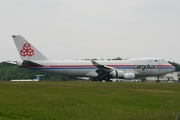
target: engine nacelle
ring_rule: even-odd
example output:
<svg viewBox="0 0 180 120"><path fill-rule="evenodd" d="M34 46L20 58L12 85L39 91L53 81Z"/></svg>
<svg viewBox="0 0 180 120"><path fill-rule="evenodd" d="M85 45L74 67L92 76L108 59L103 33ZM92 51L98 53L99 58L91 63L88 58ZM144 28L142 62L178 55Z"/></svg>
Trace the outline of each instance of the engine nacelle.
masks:
<svg viewBox="0 0 180 120"><path fill-rule="evenodd" d="M112 71L110 74L112 78L123 78L124 76L124 71Z"/></svg>
<svg viewBox="0 0 180 120"><path fill-rule="evenodd" d="M125 73L124 75L124 79L130 80L135 78L135 74L133 73Z"/></svg>

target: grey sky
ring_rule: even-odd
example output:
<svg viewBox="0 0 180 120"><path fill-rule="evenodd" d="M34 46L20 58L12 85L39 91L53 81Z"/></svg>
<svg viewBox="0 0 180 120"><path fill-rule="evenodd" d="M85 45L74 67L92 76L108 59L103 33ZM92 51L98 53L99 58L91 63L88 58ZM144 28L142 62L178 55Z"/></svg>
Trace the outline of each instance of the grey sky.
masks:
<svg viewBox="0 0 180 120"><path fill-rule="evenodd" d="M100 0L0 0L0 48L1 54L0 61L5 60L20 60L19 56L11 36L12 34L21 35L29 41L47 57L53 59L75 59L96 58L103 59L120 57L125 58L152 57L160 57L166 60L174 61L180 63L179 51L180 37L180 0Z"/></svg>

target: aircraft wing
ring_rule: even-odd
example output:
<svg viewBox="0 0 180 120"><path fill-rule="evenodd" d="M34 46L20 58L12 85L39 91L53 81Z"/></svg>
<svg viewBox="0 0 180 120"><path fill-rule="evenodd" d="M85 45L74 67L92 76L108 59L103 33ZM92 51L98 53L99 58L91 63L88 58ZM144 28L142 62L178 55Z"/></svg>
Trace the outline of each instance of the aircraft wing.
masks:
<svg viewBox="0 0 180 120"><path fill-rule="evenodd" d="M118 78L129 79L133 79L135 78L135 74L139 74L139 73L133 70L127 70L125 71L117 69L119 70L116 69L116 68L101 64L100 64L94 60L91 60L92 64L98 68L96 71L97 74L98 72L98 76L97 78L101 80L102 78L102 80L106 80L109 81L111 77L112 79L114 77Z"/></svg>
<svg viewBox="0 0 180 120"><path fill-rule="evenodd" d="M109 66L108 66L100 64L94 60L91 60L92 64L98 68L100 68L98 69L106 72L111 72L117 69L114 68Z"/></svg>
<svg viewBox="0 0 180 120"><path fill-rule="evenodd" d="M94 60L91 60L91 61L95 67L96 65L97 69L98 67L100 71L101 70L107 72L111 72L116 70L116 68L105 65L100 64ZM134 73L139 74L139 72L132 70L127 70L123 72L128 73Z"/></svg>
<svg viewBox="0 0 180 120"><path fill-rule="evenodd" d="M6 62L11 64L15 64L16 66L17 62L18 61L14 61L8 60L7 61L3 61L1 62Z"/></svg>

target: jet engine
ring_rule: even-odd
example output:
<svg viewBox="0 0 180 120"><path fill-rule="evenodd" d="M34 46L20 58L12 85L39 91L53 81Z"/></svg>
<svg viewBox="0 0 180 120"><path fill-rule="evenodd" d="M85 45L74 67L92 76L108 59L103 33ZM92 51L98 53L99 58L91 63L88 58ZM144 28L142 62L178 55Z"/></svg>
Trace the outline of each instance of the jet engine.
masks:
<svg viewBox="0 0 180 120"><path fill-rule="evenodd" d="M112 78L123 78L124 76L124 71L112 71L110 74Z"/></svg>
<svg viewBox="0 0 180 120"><path fill-rule="evenodd" d="M124 73L124 71L114 71L110 73L111 77L114 78L121 78L125 79L130 80L135 78L135 74L133 73Z"/></svg>
<svg viewBox="0 0 180 120"><path fill-rule="evenodd" d="M131 80L129 79L134 79L135 78L135 74L133 73L125 73L124 75L124 79Z"/></svg>

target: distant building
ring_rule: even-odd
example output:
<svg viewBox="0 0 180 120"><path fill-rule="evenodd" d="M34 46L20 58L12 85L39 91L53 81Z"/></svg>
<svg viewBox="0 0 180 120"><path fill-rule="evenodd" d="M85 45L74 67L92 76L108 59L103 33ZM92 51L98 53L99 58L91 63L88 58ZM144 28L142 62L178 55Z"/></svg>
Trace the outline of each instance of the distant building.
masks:
<svg viewBox="0 0 180 120"><path fill-rule="evenodd" d="M159 80L162 81L178 81L180 77L180 72L171 72L173 73L169 73L165 75L159 77ZM158 77L157 76L154 76L150 77L146 77L146 80L149 81L154 81L158 80Z"/></svg>

